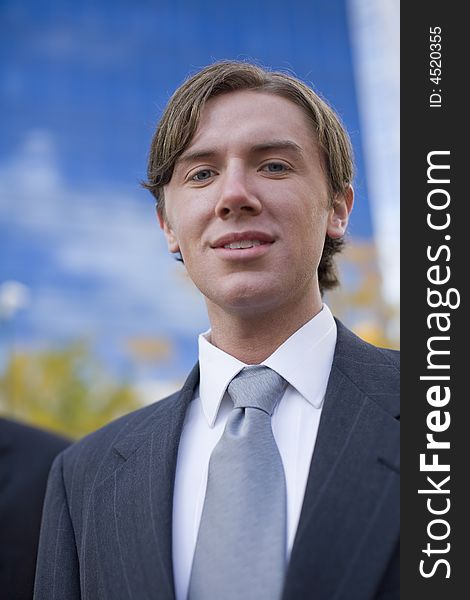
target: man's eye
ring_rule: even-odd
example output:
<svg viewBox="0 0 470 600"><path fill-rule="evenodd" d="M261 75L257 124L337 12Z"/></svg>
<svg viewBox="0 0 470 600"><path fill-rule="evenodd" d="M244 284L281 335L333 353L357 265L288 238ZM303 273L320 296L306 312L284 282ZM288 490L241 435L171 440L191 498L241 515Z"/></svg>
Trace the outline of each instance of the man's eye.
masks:
<svg viewBox="0 0 470 600"><path fill-rule="evenodd" d="M265 164L262 169L270 173L283 173L288 170L288 168L285 164L277 162L271 162L266 164Z"/></svg>
<svg viewBox="0 0 470 600"><path fill-rule="evenodd" d="M203 169L195 173L191 178L191 180L198 182L206 181L207 180L213 175L213 171L209 169Z"/></svg>

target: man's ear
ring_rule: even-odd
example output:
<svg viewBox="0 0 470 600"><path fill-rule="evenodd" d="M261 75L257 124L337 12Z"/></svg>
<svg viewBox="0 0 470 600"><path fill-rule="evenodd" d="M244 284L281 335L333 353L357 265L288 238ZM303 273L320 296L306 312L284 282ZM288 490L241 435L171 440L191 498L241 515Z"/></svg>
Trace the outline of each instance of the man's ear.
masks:
<svg viewBox="0 0 470 600"><path fill-rule="evenodd" d="M176 253L180 252L180 248L175 234L168 221L167 217L157 208L157 215L160 226L164 233L170 253Z"/></svg>
<svg viewBox="0 0 470 600"><path fill-rule="evenodd" d="M354 201L354 190L349 184L346 190L335 198L334 203L329 212L328 221L327 233L331 238L336 239L343 237L345 233Z"/></svg>

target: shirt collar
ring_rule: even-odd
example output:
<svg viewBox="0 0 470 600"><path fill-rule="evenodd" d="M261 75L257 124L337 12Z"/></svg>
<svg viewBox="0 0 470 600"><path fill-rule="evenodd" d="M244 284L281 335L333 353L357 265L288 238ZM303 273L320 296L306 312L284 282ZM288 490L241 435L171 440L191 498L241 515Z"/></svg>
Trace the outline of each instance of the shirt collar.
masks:
<svg viewBox="0 0 470 600"><path fill-rule="evenodd" d="M321 408L332 364L337 334L336 324L329 308L324 304L322 310L293 334L262 363L277 372L309 402L316 408ZM198 343L199 347L200 381L199 391L204 415L210 427L214 426L218 412L228 384L246 365L209 342L210 330L199 335Z"/></svg>

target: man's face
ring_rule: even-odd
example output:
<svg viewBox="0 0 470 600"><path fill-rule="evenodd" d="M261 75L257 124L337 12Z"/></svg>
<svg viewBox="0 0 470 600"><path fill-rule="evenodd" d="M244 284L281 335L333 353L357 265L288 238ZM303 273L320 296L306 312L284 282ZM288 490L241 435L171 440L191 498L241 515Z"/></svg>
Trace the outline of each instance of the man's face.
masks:
<svg viewBox="0 0 470 600"><path fill-rule="evenodd" d="M269 93L250 91L238 91L214 97L204 107L198 128L190 144L178 160L171 180L164 189L167 220L160 219L171 252L181 252L189 276L206 298L209 310L216 307L228 313L263 312L283 306L287 309L310 297L312 301L321 302L318 289L317 271L327 231L331 237L343 236L352 202L352 191L339 199L334 208L330 207L326 178L322 168L320 154L312 134L312 127L302 110L289 100Z"/></svg>

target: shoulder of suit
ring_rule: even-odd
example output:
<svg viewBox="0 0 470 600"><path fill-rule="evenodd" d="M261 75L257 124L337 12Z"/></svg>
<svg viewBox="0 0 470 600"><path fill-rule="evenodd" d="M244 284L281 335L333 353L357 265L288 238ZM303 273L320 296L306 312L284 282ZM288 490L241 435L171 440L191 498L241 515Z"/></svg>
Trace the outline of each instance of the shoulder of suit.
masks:
<svg viewBox="0 0 470 600"><path fill-rule="evenodd" d="M161 413L166 412L166 407L171 409L171 405L179 398L182 393L188 392L192 394L199 380L199 365L196 364L188 376L182 388L170 395L149 405L133 411L114 420L97 430L89 434L76 442L69 448L67 452L70 456L89 451L94 451L97 446L102 447L112 444L113 445L120 439L128 435L148 432Z"/></svg>
<svg viewBox="0 0 470 600"><path fill-rule="evenodd" d="M112 450L119 441L130 435L139 435L139 431L148 431L153 421L157 421L159 411L164 405L173 403L181 391L177 391L172 395L124 415L114 420L97 430L83 437L71 445L62 455L64 465L68 471L73 470L78 466L92 467L105 462L106 457L112 455Z"/></svg>
<svg viewBox="0 0 470 600"><path fill-rule="evenodd" d="M171 395L121 417L77 441L64 451L58 459L53 470L55 475L63 478L66 488L80 486L85 490L91 488L111 474L122 462L123 458L129 455L126 451L132 448L131 452L139 447L141 442L151 441L154 433L164 431L168 427L167 420L172 419L180 398L191 398L199 379L199 367L196 363L182 388Z"/></svg>
<svg viewBox="0 0 470 600"><path fill-rule="evenodd" d="M336 369L365 395L382 406L386 410L392 413L398 413L400 386L400 353L396 350L377 347L361 339L337 320L338 332L337 343L332 368Z"/></svg>
<svg viewBox="0 0 470 600"><path fill-rule="evenodd" d="M338 320L336 320L338 333L335 357L344 360L373 366L390 368L398 373L400 369L400 352L397 350L375 346L359 337L345 326Z"/></svg>

